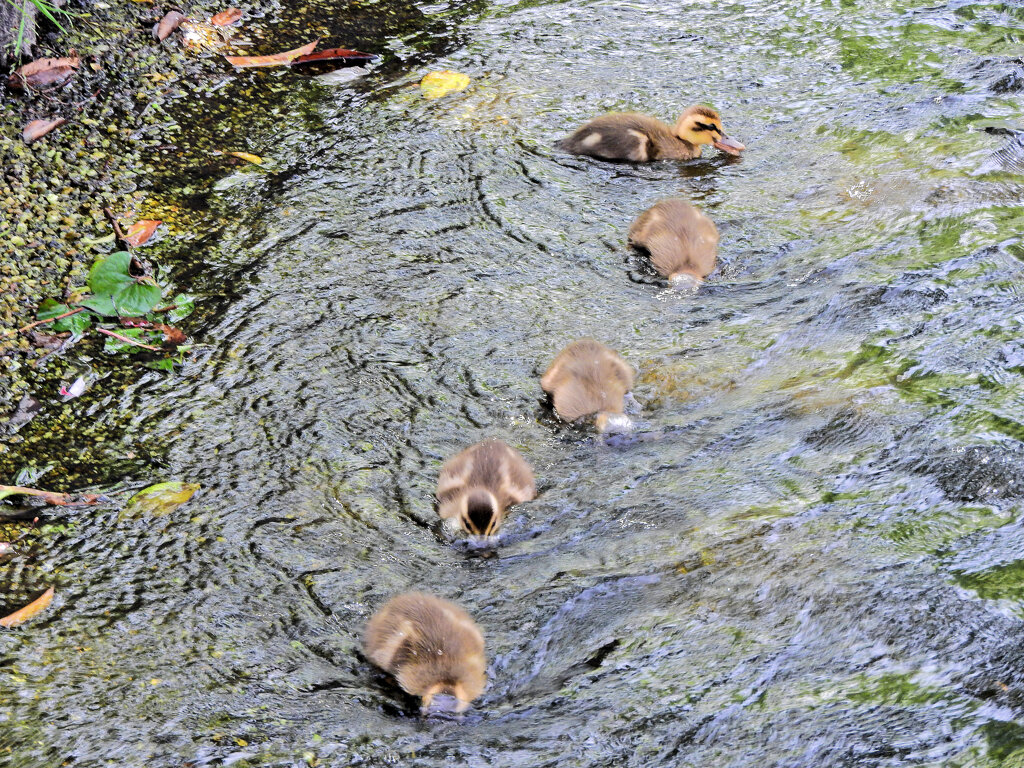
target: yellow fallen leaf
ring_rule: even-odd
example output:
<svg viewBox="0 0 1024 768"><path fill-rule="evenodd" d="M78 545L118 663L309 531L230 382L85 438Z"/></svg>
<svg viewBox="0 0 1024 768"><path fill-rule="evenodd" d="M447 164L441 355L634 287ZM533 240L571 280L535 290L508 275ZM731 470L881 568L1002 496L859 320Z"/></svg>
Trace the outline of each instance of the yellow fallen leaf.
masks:
<svg viewBox="0 0 1024 768"><path fill-rule="evenodd" d="M157 516L168 514L187 502L200 488L199 484L171 481L150 486L140 491L130 498L125 508L121 513L121 519L127 519L144 514Z"/></svg>
<svg viewBox="0 0 1024 768"><path fill-rule="evenodd" d="M254 164L260 165L263 163L263 159L259 156L251 153L232 151L234 152L228 152L227 154L247 161Z"/></svg>
<svg viewBox="0 0 1024 768"><path fill-rule="evenodd" d="M182 22L180 26L182 43L187 50L194 53L198 53L206 51L215 51L227 45L227 35L231 28L214 26L203 22L186 20Z"/></svg>
<svg viewBox="0 0 1024 768"><path fill-rule="evenodd" d="M470 78L464 74L447 70L429 73L423 77L420 84L424 97L428 99L438 99L451 92L464 90L470 84Z"/></svg>
<svg viewBox="0 0 1024 768"><path fill-rule="evenodd" d="M55 589L51 587L42 594L39 598L20 609L1 619L0 620L0 626L7 628L11 628L26 622L47 608L52 601Z"/></svg>

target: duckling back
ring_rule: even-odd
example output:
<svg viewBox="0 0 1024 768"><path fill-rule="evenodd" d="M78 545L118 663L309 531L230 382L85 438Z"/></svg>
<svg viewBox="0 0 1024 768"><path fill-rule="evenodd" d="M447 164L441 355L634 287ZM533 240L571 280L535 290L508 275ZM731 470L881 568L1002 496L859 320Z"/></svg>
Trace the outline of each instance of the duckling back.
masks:
<svg viewBox="0 0 1024 768"><path fill-rule="evenodd" d="M483 636L472 618L460 607L448 601L420 592L409 592L394 597L371 618L364 633L364 652L371 662L394 675L404 691L422 698L424 708L429 707L433 695L448 693L459 699L459 712L482 693L486 680Z"/></svg>
<svg viewBox="0 0 1024 768"><path fill-rule="evenodd" d="M661 148L679 144L668 125L654 118L636 113L611 113L591 120L561 142L559 146L569 152L615 161L648 162L662 155Z"/></svg>
<svg viewBox="0 0 1024 768"><path fill-rule="evenodd" d="M508 506L530 500L536 496L533 472L521 454L500 440L490 439L471 446L445 462L439 475L437 491L441 519L457 521L468 534L493 536L500 527Z"/></svg>
<svg viewBox="0 0 1024 768"><path fill-rule="evenodd" d="M629 229L629 244L649 252L651 263L658 272L673 281L688 274L701 281L715 268L719 236L715 224L698 209L681 199L668 199L660 201L637 217Z"/></svg>
<svg viewBox="0 0 1024 768"><path fill-rule="evenodd" d="M617 352L593 339L586 338L575 341L562 350L551 364L541 379L542 389L551 395L555 410L560 418L570 422L584 416L601 413L621 414L624 410L624 397L633 387L633 370Z"/></svg>

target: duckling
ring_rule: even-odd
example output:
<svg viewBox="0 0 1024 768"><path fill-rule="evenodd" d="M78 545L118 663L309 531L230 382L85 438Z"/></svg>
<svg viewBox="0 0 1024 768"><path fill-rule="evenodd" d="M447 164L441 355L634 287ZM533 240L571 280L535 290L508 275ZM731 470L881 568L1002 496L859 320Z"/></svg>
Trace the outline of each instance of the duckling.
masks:
<svg viewBox="0 0 1024 768"><path fill-rule="evenodd" d="M659 202L639 215L631 225L628 238L630 245L648 252L652 264L659 273L667 278L673 287L696 286L715 268L717 247L719 236L715 224L697 208L680 199L666 199Z"/></svg>
<svg viewBox="0 0 1024 768"><path fill-rule="evenodd" d="M401 688L411 695L421 697L421 713L426 715L436 694L454 695L458 702L455 711L461 713L482 693L486 682L484 646L483 636L472 618L460 607L448 601L420 592L408 592L392 598L372 617L366 627L363 640L365 653L371 662L394 676Z"/></svg>
<svg viewBox="0 0 1024 768"><path fill-rule="evenodd" d="M541 378L541 388L552 397L555 412L563 421L571 422L581 417L596 414L595 425L600 432L628 431L632 424L624 412L626 398L633 385L633 370L618 353L594 339L584 338L571 343L559 353Z"/></svg>
<svg viewBox="0 0 1024 768"><path fill-rule="evenodd" d="M708 107L698 105L687 108L672 127L652 117L635 113L612 113L598 117L583 126L561 142L560 146L567 151L613 161L647 162L661 159L686 160L701 157L703 145L711 145L731 155L739 155L746 146L724 135L720 117L716 111Z"/></svg>
<svg viewBox="0 0 1024 768"><path fill-rule="evenodd" d="M520 453L500 440L490 439L471 446L445 462L440 472L436 494L439 502L439 516L448 523L459 524L470 535L490 537L495 535L501 526L508 506L531 500L536 496L533 472Z"/></svg>

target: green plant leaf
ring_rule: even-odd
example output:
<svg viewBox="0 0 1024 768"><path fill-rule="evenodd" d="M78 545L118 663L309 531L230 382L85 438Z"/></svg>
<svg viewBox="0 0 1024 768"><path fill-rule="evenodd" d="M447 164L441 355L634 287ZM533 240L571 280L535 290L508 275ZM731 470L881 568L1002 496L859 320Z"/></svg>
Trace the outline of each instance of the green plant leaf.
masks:
<svg viewBox="0 0 1024 768"><path fill-rule="evenodd" d="M131 284L123 287L114 296L114 303L120 316L134 316L145 315L155 308L161 297L161 288L157 285L137 282L133 280Z"/></svg>
<svg viewBox="0 0 1024 768"><path fill-rule="evenodd" d="M70 306L58 302L54 299L48 298L41 303L36 317L41 320L52 318L66 312L70 311Z"/></svg>
<svg viewBox="0 0 1024 768"><path fill-rule="evenodd" d="M75 336L82 336L91 326L91 316L89 312L81 312L61 319L54 322L51 326L58 332L70 331Z"/></svg>
<svg viewBox="0 0 1024 768"><path fill-rule="evenodd" d="M125 508L121 513L120 518L136 517L141 514L156 516L169 514L186 502L202 487L198 484L172 481L155 484L140 491L130 498Z"/></svg>
<svg viewBox="0 0 1024 768"><path fill-rule="evenodd" d="M103 316L115 316L117 311L109 294L91 296L79 303Z"/></svg>
<svg viewBox="0 0 1024 768"><path fill-rule="evenodd" d="M91 316L86 312L81 312L55 321L49 326L56 332L70 331L77 336L82 335L91 325ZM53 318L71 311L68 305L60 303L53 299L45 299L41 305L36 317L41 320Z"/></svg>
<svg viewBox="0 0 1024 768"><path fill-rule="evenodd" d="M162 340L161 332L140 328L121 328L116 331L121 335L146 344L159 345ZM133 345L110 336L104 335L104 353L111 353L125 352L133 354L143 351L143 348Z"/></svg>
<svg viewBox="0 0 1024 768"><path fill-rule="evenodd" d="M135 280L129 273L131 255L127 252L121 251L112 254L108 257L97 260L90 270L88 278L88 286L95 296L114 296L121 290L129 285L134 284Z"/></svg>
<svg viewBox="0 0 1024 768"><path fill-rule="evenodd" d="M180 365L184 364L186 353L194 346L188 343L178 346L176 354L166 358L144 362L142 366L155 370L172 371L175 365Z"/></svg>
<svg viewBox="0 0 1024 768"><path fill-rule="evenodd" d="M148 361L143 363L143 366L155 370L172 371L176 362L175 358L163 358L163 359Z"/></svg>
<svg viewBox="0 0 1024 768"><path fill-rule="evenodd" d="M195 308L195 296L188 294L177 294L169 303L175 307L166 314L170 323L175 323L191 314Z"/></svg>

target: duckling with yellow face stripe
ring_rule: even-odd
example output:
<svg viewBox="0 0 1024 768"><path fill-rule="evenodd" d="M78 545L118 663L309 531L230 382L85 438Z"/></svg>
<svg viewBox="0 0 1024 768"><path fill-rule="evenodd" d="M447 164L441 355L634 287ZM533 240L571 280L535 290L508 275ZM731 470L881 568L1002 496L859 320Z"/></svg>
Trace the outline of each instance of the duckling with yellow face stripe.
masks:
<svg viewBox="0 0 1024 768"><path fill-rule="evenodd" d="M672 127L652 117L635 113L612 113L598 117L583 126L561 142L560 146L569 152L613 161L648 162L656 160L687 160L701 157L703 145L711 145L728 154L737 155L745 149L744 145L726 136L718 112L708 107L699 105L687 108Z"/></svg>
<svg viewBox="0 0 1024 768"><path fill-rule="evenodd" d="M371 662L394 676L401 687L408 693L421 698L423 715L427 713L435 695L451 695L457 700L456 712L463 712L482 692L486 683L484 639L477 625L463 609L448 601L420 592L410 592L393 597L369 620L364 635L364 652Z"/></svg>
<svg viewBox="0 0 1024 768"><path fill-rule="evenodd" d="M491 537L496 535L501 526L508 506L534 499L536 494L533 472L520 453L500 440L490 439L471 446L445 462L440 472L436 494L439 502L439 515L448 525L457 525L472 536Z"/></svg>

